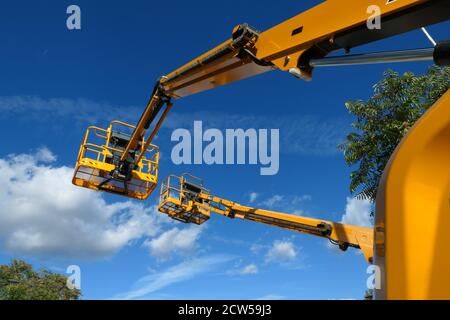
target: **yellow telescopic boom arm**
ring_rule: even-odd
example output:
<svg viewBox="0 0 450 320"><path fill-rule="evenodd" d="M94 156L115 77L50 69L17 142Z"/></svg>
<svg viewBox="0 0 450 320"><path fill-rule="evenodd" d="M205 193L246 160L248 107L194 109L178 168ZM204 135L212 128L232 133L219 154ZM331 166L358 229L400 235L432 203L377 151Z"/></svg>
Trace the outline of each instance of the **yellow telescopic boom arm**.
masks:
<svg viewBox="0 0 450 320"><path fill-rule="evenodd" d="M246 24L236 26L233 30L231 39L197 58L159 80L168 97L180 98L273 70L285 71L304 79L311 79L314 66L321 65L317 62L332 52L343 49L348 53L352 48L450 19L450 3L446 0L400 0L396 1L378 0L328 0L262 33ZM433 50L427 53L407 59L399 56L381 61L368 59L366 63L393 61L433 60ZM375 12L379 14L381 25L377 28L368 26L368 22Z"/></svg>
<svg viewBox="0 0 450 320"><path fill-rule="evenodd" d="M439 65L441 52L449 50L447 45L444 49L434 48L406 51L395 51L390 53L364 56L346 56L330 61L322 59L332 52L343 49L348 53L352 48L432 24L450 19L450 4L448 0L401 0L397 1L375 0L328 0L262 33L247 24L237 25L232 32L232 38L167 75L160 78L157 82L151 98L120 160L138 165L140 158L134 156L134 152L150 125L155 121L165 104L165 109L147 140L150 145L154 136L170 110L172 105L171 100L181 98L273 70L285 71L299 78L311 80L314 67L334 65L425 60L435 60ZM381 28L368 28L367 22L371 15L369 8L377 8L382 23Z"/></svg>
<svg viewBox="0 0 450 320"><path fill-rule="evenodd" d="M159 211L166 214L173 219L187 223L201 224L209 220L211 212L222 215L227 217L253 221L296 231L328 239L345 251L350 247L361 249L367 261L372 264L373 252L373 229L337 223L319 219L259 209L242 205L213 195L203 187L201 180L190 175L186 174L181 176L171 176L162 184L159 205Z"/></svg>

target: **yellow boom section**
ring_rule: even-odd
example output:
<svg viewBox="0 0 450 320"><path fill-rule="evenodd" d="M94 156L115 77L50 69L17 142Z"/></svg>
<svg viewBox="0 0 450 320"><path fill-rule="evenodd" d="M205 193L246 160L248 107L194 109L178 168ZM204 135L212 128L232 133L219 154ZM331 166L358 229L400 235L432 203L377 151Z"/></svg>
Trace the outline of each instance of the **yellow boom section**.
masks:
<svg viewBox="0 0 450 320"><path fill-rule="evenodd" d="M350 247L361 249L367 261L371 264L373 255L373 229L348 225L312 218L304 217L244 206L234 202L214 196L206 189L198 178L186 174L181 176L171 176L162 184L159 205L159 211L178 221L200 225L209 220L211 213L219 214L227 217L253 221L296 231L328 239L345 251Z"/></svg>
<svg viewBox="0 0 450 320"><path fill-rule="evenodd" d="M450 17L448 0L405 0L390 2L383 0L328 0L264 32L260 32L246 24L236 26L233 30L231 39L195 59L161 79L161 84L167 95L176 98L184 97L273 70L286 71L305 79L311 79L313 67L310 61L323 58L332 52L343 49L348 53L352 48L446 20ZM371 15L368 9L378 7L382 23L382 29L369 29L366 24Z"/></svg>

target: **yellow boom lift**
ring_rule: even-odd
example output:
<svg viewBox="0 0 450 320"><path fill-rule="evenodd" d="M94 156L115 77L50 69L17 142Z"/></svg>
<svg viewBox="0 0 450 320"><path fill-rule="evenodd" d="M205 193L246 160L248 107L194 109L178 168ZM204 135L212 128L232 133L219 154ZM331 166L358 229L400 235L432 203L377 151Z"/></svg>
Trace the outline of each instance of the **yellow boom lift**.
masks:
<svg viewBox="0 0 450 320"><path fill-rule="evenodd" d="M170 175L162 185L161 189L158 209L173 219L186 223L201 225L210 219L211 213L219 214L232 219L241 219L263 223L308 234L328 239L342 250L345 251L350 247L361 249L367 261L372 264L373 252L373 229L347 225L313 218L305 217L249 207L212 195L209 190L204 187L202 180L189 174L178 176Z"/></svg>
<svg viewBox="0 0 450 320"><path fill-rule="evenodd" d="M142 200L147 199L156 187L158 178L159 149L152 142L172 106L174 100L273 70L285 71L300 79L311 80L314 68L320 67L391 62L420 61L433 61L439 65L450 65L450 41L442 42L430 48L360 54L349 54L352 48L450 19L450 0L328 0L266 31L262 32L246 24L235 26L230 39L171 73L162 77L156 82L149 102L136 126L114 120L107 129L89 127L81 145L72 182L78 186L121 195ZM375 237L375 262L382 270L383 289L377 291L377 298L450 298L450 273L446 271L450 266L450 250L441 246L450 242L450 233L440 231L450 227L450 171L447 166L450 161L450 121L449 92L419 121L397 151L385 173L377 203ZM324 226L332 226L331 234L325 235L341 245L360 246L368 259L369 255L358 237L349 236L354 229L324 221ZM373 13L369 8L378 8L382 28L368 28L367 21ZM230 202L215 199L225 208L224 215L236 211L236 204L226 207ZM329 57L330 53L344 49L345 55ZM252 220L278 225L260 217L264 214ZM244 209L238 216L251 217ZM338 233L339 228L346 232Z"/></svg>

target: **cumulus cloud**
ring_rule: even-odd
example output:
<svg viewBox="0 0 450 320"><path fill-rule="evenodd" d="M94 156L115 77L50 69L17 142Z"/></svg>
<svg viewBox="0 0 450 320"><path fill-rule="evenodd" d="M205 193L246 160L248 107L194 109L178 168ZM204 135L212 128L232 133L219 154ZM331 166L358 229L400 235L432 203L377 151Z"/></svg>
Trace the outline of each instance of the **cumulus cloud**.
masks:
<svg viewBox="0 0 450 320"><path fill-rule="evenodd" d="M354 198L347 198L347 201L345 213L342 218L342 223L347 224L358 226L367 227L371 227L372 225L370 213L371 213L372 203L368 200L361 200Z"/></svg>
<svg viewBox="0 0 450 320"><path fill-rule="evenodd" d="M201 232L203 228L198 226L194 226L184 229L173 228L169 230L164 232L156 238L148 240L144 243L144 246L148 247L151 255L159 259L166 259L170 257L173 253L177 253L183 255L191 253L196 249L196 243L200 236Z"/></svg>
<svg viewBox="0 0 450 320"><path fill-rule="evenodd" d="M77 258L102 258L112 255L125 246L143 237L156 236L160 231L164 217L158 213L155 206L148 207L129 201L108 204L99 193L76 187L71 184L73 169L65 166L59 167L53 166L56 156L49 150L44 148L33 154L11 155L0 159L0 238L3 245L9 252L44 257Z"/></svg>
<svg viewBox="0 0 450 320"><path fill-rule="evenodd" d="M282 241L276 240L272 245L268 251L265 257L266 262L277 262L282 263L291 262L296 259L298 255L298 251L293 242L289 241Z"/></svg>

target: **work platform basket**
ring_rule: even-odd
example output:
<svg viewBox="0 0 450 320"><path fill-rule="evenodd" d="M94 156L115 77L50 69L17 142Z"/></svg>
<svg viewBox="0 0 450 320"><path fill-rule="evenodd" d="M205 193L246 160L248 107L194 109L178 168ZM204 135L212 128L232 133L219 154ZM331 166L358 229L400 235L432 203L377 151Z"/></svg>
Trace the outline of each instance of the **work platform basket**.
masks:
<svg viewBox="0 0 450 320"><path fill-rule="evenodd" d="M191 223L200 225L210 219L211 212L211 208L209 204L205 199L210 195L209 191L203 187L201 180L189 174L185 174L181 176L170 175L162 184L161 187L159 205L158 207L159 211L166 214L173 219L186 223Z"/></svg>
<svg viewBox="0 0 450 320"><path fill-rule="evenodd" d="M143 153L142 159L136 164L131 164L132 167L128 176L124 177L114 174L119 165L119 160L122 156L130 139L131 133L136 127L119 121L112 121L107 129L91 126L87 130L80 148L73 179L74 185L99 191L122 195L128 197L140 200L144 200L148 198L155 188L157 184L158 174L159 150L158 146L150 145L147 150L144 150L145 142L143 138L140 142L137 147L131 154L132 159L138 159L139 155Z"/></svg>

